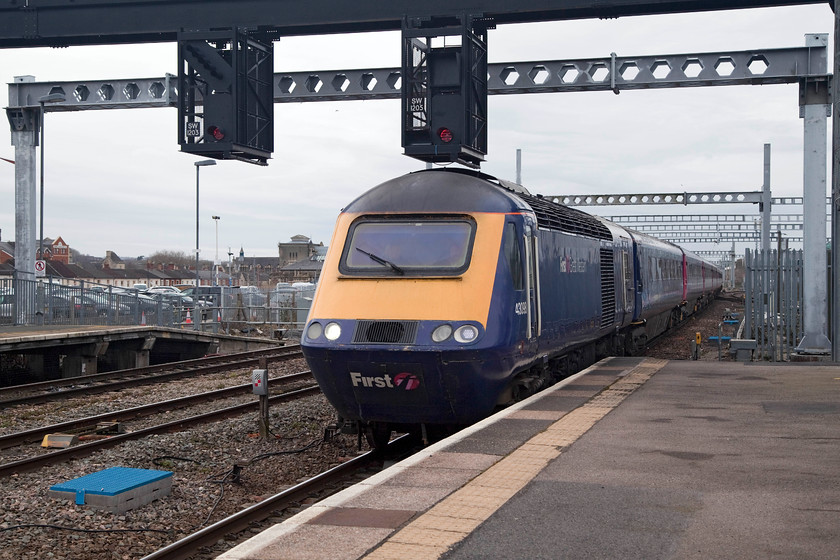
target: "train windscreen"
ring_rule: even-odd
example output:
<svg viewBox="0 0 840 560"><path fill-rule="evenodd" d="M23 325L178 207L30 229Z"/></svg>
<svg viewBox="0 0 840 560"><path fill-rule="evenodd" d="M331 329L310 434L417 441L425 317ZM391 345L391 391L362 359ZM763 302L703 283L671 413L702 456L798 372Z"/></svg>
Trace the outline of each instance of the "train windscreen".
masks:
<svg viewBox="0 0 840 560"><path fill-rule="evenodd" d="M342 257L341 272L346 274L405 275L416 276L460 274L468 268L475 228L474 222L467 218L432 219L428 218L402 219L361 219L351 226Z"/></svg>

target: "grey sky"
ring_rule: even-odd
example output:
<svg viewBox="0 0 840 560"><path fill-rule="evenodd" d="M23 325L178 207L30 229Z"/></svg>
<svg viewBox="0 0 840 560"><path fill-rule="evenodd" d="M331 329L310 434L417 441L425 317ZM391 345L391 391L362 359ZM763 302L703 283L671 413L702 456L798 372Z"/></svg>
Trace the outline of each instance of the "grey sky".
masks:
<svg viewBox="0 0 840 560"><path fill-rule="evenodd" d="M802 128L795 84L641 91L494 96L489 99L489 153L482 171L513 180L516 148L523 149L523 182L532 192L545 193L759 190L762 183L763 143L772 143L772 181L774 197L802 194ZM201 170L201 258L213 259L215 249L214 215L219 215L219 252L226 258L228 246L249 256L275 256L277 243L300 233L329 245L335 219L341 207L369 188L393 176L425 167L422 163L402 155L398 100L289 104L275 105L275 153L267 168L227 161ZM124 257L150 254L158 250L193 251L195 244L195 157L178 152L175 109L140 109L47 114L46 123L46 173L45 236L64 238L75 250L99 256L109 249ZM625 56L804 46L805 33L833 33L833 13L826 5L507 26L489 32L490 62L601 57L613 52ZM155 77L176 70L175 44L153 45L0 50L0 73L7 84L17 75L34 75L38 81ZM399 66L399 33L374 34L282 39L275 48L276 71L346 69ZM4 241L14 238L14 167L0 160L0 225ZM14 158L8 135L0 145L0 157ZM750 207L710 208L709 212L753 212ZM685 213L685 207L675 207L662 213ZM5 86L0 93L2 106L8 105ZM601 208L602 215L620 213Z"/></svg>

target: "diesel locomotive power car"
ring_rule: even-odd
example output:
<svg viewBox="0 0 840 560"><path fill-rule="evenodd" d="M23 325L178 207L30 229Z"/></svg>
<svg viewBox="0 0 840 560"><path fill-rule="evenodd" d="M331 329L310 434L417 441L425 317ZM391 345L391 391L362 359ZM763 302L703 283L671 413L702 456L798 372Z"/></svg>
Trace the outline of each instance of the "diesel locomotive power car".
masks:
<svg viewBox="0 0 840 560"><path fill-rule="evenodd" d="M679 247L528 193L523 187L476 172L464 170L429 170L412 173L383 183L354 200L340 213L302 339L303 353L322 390L343 419L359 423L374 441L386 441L391 429L466 425L492 413L497 406L513 402L607 355L635 354L647 341L704 306L720 292L722 276L718 268Z"/></svg>

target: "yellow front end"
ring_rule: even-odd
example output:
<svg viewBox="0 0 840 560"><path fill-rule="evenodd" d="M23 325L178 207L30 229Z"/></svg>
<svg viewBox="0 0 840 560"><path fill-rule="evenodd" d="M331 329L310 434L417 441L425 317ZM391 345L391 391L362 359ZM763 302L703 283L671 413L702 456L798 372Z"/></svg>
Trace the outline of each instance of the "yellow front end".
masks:
<svg viewBox="0 0 840 560"><path fill-rule="evenodd" d="M339 217L309 316L311 318L359 320L406 320L473 321L486 328L500 247L505 215L483 213L469 214L476 224L476 233L468 269L462 275L433 277L387 276L344 276L339 270L339 264L350 227L359 214L342 213Z"/></svg>

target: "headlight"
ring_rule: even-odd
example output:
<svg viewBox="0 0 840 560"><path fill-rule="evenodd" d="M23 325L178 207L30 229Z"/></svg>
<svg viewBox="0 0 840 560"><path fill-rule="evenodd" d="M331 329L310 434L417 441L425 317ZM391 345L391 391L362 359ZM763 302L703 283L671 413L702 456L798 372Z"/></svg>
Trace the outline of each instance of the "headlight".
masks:
<svg viewBox="0 0 840 560"><path fill-rule="evenodd" d="M432 336L432 340L438 343L442 342L446 340L450 337L452 333L452 326L448 324L444 324L439 326L433 331Z"/></svg>
<svg viewBox="0 0 840 560"><path fill-rule="evenodd" d="M340 324L333 322L327 324L324 330L324 334L327 339L331 341L335 341L340 337L341 333L341 329Z"/></svg>
<svg viewBox="0 0 840 560"><path fill-rule="evenodd" d="M308 339L313 340L318 339L321 335L323 331L322 325L317 322L312 322L309 326L306 333Z"/></svg>
<svg viewBox="0 0 840 560"><path fill-rule="evenodd" d="M454 334L455 340L460 343L470 343L476 340L478 334L478 330L475 326L471 325L463 325L456 330Z"/></svg>

